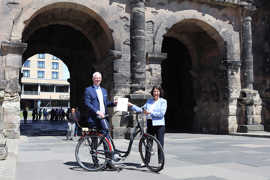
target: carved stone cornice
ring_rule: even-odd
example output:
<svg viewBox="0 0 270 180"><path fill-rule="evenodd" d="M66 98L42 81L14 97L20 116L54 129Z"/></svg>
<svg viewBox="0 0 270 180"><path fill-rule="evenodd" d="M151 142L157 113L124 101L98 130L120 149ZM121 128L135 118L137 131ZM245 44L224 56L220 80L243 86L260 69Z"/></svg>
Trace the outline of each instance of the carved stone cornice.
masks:
<svg viewBox="0 0 270 180"><path fill-rule="evenodd" d="M18 42L6 41L2 41L1 44L1 55L4 56L8 54L15 54L22 55L26 48L27 48L27 44L25 43Z"/></svg>
<svg viewBox="0 0 270 180"><path fill-rule="evenodd" d="M235 8L240 7L244 7L245 9L254 10L256 9L256 2L255 4L254 0L193 0L191 1L205 4L209 4L227 7L233 7ZM157 1L155 0L145 0L146 5L151 3L152 2ZM185 0L173 0L176 2L180 2ZM130 0L130 2L134 1L135 0ZM139 1L141 0L136 0Z"/></svg>

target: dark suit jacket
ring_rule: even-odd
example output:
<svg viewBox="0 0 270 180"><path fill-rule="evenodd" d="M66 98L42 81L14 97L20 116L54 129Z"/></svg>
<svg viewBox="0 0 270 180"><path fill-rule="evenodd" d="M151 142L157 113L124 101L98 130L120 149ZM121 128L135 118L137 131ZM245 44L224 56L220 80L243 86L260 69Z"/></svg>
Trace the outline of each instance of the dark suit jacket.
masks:
<svg viewBox="0 0 270 180"><path fill-rule="evenodd" d="M92 125L96 125L97 120L98 120L96 112L100 110L100 106L95 87L94 86L90 86L85 89L84 98L84 102L88 110L87 112L88 114L88 122ZM105 113L107 114L107 107L114 106L114 103L109 101L108 99L108 95L106 90L105 89L101 87L105 109Z"/></svg>

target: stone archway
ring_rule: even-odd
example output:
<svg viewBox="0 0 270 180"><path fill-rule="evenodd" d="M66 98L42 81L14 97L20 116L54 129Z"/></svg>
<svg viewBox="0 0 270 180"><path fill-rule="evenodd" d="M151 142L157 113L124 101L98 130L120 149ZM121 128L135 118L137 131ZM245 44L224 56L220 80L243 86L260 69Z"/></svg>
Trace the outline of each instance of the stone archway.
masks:
<svg viewBox="0 0 270 180"><path fill-rule="evenodd" d="M53 54L62 59L69 69L71 78L70 77L71 89L71 105L82 107L82 100L83 90L91 81L91 72L99 70L99 71L104 72L104 86L112 90L112 61L106 61L109 50L114 48L114 45L112 37L109 33L109 29L104 20L93 11L77 4L69 3L55 3L38 10L27 22L22 34L22 41L28 44L28 47L23 56L23 60L39 52Z"/></svg>
<svg viewBox="0 0 270 180"><path fill-rule="evenodd" d="M48 4L44 1L43 7L40 3L35 5L41 8L31 8L27 7L18 18L12 29L10 41L6 46L3 42L2 47L3 53L7 46L10 50L5 52L9 53L6 57L10 59L16 56L16 74L13 73L14 78L17 82L19 78L18 71L20 67L17 67L18 64L23 64L26 59L31 56L38 53L49 53L61 58L68 67L71 75L70 81L71 87L71 105L80 107L83 112L83 91L91 82L91 74L94 71L99 71L103 73L103 84L108 90L111 96L113 89L113 60L120 57L119 52L114 50L115 48L112 32L113 32L103 18L106 14L99 15L93 10L86 6L75 3L58 3ZM18 125L19 123L19 90L17 90L18 97L16 102L18 105L14 109L16 117L13 122L8 122L11 127L11 134L19 135ZM11 49L25 49L25 44L29 45L24 52L19 50L15 51ZM95 10L100 11L99 7L94 6ZM119 48L119 41L116 46ZM33 9L38 10L33 12ZM21 41L24 43L19 43Z"/></svg>
<svg viewBox="0 0 270 180"><path fill-rule="evenodd" d="M228 131L223 129L224 123L223 117L227 114L226 109L227 104L226 95L226 89L228 84L222 64L226 57L225 45L224 40L215 29L208 24L198 19L185 19L173 25L164 36L162 47L162 51L167 53L167 59L163 61L162 67L163 87L165 90L165 95L168 100L167 125L169 131L218 133Z"/></svg>

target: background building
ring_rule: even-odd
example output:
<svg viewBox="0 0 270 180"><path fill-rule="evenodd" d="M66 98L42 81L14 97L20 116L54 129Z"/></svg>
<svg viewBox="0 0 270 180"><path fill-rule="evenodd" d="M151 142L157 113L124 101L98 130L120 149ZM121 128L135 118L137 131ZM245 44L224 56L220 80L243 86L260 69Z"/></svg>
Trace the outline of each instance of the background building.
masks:
<svg viewBox="0 0 270 180"><path fill-rule="evenodd" d="M21 72L23 76L21 79L21 108L28 106L31 110L35 107L39 108L39 107L43 108L60 107L66 108L69 107L69 84L63 76L64 72L64 63L58 58L52 55L48 54L36 54L25 61L22 68Z"/></svg>

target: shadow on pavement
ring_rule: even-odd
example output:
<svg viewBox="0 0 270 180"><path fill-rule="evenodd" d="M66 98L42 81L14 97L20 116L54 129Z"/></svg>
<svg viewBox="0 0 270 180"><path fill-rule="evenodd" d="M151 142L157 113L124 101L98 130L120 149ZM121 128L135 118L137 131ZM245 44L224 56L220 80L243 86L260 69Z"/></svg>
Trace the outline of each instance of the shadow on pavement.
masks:
<svg viewBox="0 0 270 180"><path fill-rule="evenodd" d="M145 168L140 167L140 164L136 163L114 163L115 167L119 169L118 171L125 169L128 170L133 170L143 172L147 172L154 173L150 171L144 167ZM73 161L71 161L63 163L68 166L73 166L69 168L72 170L77 171L83 171L87 172L87 170L85 170L79 166L77 162ZM116 171L118 170L102 169L104 170L92 171L88 171L90 172L94 172L111 171Z"/></svg>

